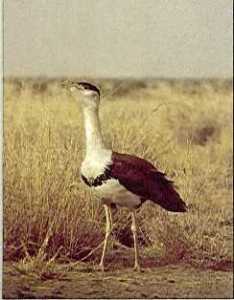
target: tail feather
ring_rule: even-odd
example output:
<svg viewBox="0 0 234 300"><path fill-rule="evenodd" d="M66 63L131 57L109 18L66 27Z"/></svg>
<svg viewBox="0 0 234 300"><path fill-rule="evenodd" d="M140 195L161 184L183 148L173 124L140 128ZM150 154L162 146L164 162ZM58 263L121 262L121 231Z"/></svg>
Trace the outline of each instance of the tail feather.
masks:
<svg viewBox="0 0 234 300"><path fill-rule="evenodd" d="M150 200L158 204L165 209L169 211L176 212L186 212L187 208L186 204L181 198L179 194L176 190L174 185L172 181L166 178L165 174L160 172L155 172L154 175L154 183L153 196Z"/></svg>

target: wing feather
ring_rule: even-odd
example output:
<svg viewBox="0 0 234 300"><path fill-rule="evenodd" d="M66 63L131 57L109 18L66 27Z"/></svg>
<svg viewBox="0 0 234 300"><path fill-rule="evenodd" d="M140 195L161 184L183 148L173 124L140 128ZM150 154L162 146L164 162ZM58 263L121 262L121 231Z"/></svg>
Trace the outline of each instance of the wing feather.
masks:
<svg viewBox="0 0 234 300"><path fill-rule="evenodd" d="M170 211L181 212L186 211L186 205L178 193L175 189L173 182L166 178L166 175L158 170L154 165L147 161L141 158L135 156L113 152L112 157L112 164L109 168L108 172L112 178L118 179L119 182L127 189L133 193L145 199L148 199L158 204L165 209Z"/></svg>

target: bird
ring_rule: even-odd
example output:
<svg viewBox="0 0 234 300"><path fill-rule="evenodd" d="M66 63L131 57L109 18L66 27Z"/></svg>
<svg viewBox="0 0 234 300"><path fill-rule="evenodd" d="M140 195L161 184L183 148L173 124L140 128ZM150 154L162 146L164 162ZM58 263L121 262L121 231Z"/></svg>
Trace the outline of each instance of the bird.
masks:
<svg viewBox="0 0 234 300"><path fill-rule="evenodd" d="M187 208L186 204L182 199L175 187L173 182L166 177L166 174L160 171L150 162L142 158L132 155L123 153L119 153L105 146L99 116L100 97L101 93L99 88L92 83L85 81L67 81L62 85L69 89L73 98L80 103L82 108L84 121L85 139L85 155L80 168L80 173L81 179L98 197L105 210L106 224L105 236L99 268L103 271L105 270L104 262L107 250L108 242L112 229L113 224L112 217L112 207L119 208L124 207L130 210L131 218L131 229L133 237L134 247L134 270L141 271L139 260L139 250L137 236L137 228L136 211L147 199L168 211L175 212L186 212Z"/></svg>

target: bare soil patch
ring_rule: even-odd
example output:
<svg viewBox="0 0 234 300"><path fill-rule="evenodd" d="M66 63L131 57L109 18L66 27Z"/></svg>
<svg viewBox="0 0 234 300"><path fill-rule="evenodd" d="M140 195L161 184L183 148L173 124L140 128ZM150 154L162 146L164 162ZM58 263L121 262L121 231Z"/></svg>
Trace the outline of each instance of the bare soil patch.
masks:
<svg viewBox="0 0 234 300"><path fill-rule="evenodd" d="M233 273L230 271L216 271L209 269L205 269L195 268L184 264L153 267L146 268L140 273L134 272L129 268L122 268L119 270L110 270L104 273L95 271L92 265L87 264L80 264L74 267L69 270L67 265L57 265L57 271L53 274L44 275L40 278L34 274L23 274L16 270L12 264L8 263L4 269L3 294L3 298L8 299L31 298L40 298L44 299L53 298L61 299L68 298L233 298Z"/></svg>

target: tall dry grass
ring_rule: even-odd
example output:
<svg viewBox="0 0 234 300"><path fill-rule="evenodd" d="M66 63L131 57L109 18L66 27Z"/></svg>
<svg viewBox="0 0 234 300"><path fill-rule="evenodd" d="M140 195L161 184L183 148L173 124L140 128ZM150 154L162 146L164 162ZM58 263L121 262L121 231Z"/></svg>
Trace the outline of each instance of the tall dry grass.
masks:
<svg viewBox="0 0 234 300"><path fill-rule="evenodd" d="M177 262L182 259L189 261L197 260L201 263L227 261L232 260L232 103L232 92L230 83L218 81L168 81L118 82L106 81L100 82L107 97L102 101L100 115L103 131L107 145L120 152L128 152L150 160L175 181L182 196L190 208L187 214L168 213L152 203L147 203L139 210L140 240L145 256L157 257L158 261ZM5 82L4 88L4 260L16 260L36 256L48 260L56 257L64 261L83 258L102 241L104 234L104 224L105 220L102 208L81 182L79 178L79 169L84 149L82 116L78 106L60 86L58 82L11 80ZM128 211L115 212L116 227L114 231L115 237L122 245L132 246ZM97 253L89 258L97 259Z"/></svg>

